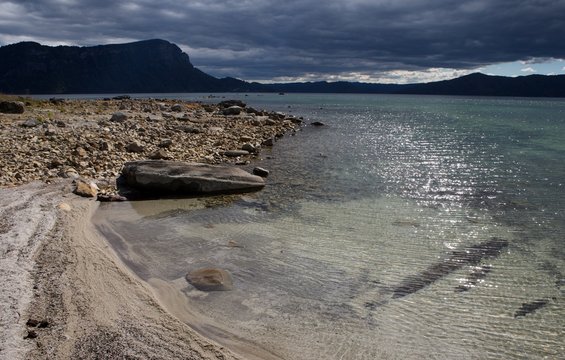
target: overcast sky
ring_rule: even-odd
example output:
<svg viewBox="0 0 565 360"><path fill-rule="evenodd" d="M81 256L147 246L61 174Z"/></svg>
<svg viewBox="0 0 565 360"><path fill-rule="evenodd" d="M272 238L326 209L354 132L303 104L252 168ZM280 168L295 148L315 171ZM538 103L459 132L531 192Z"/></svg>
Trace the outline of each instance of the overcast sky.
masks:
<svg viewBox="0 0 565 360"><path fill-rule="evenodd" d="M49 45L75 45L84 46L160 38L177 44L189 55L193 64L204 71L218 77L231 76L247 80L269 81L342 80L377 82L417 82L456 77L474 71L507 75L526 75L534 73L565 74L565 0L244 0L134 0L126 1L104 0L0 0L0 45L30 40Z"/></svg>

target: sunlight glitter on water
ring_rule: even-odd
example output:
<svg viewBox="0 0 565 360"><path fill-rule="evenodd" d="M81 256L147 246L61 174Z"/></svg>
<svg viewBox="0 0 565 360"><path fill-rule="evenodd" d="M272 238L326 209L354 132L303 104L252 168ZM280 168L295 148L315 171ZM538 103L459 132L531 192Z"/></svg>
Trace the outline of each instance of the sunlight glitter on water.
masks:
<svg viewBox="0 0 565 360"><path fill-rule="evenodd" d="M268 188L228 206L213 209L167 201L157 202L160 211L147 212L142 205L114 204L101 207L99 227L129 266L146 280L157 279L176 284L195 310L221 329L288 359L461 358L552 358L565 352L562 330L565 326L562 286L565 272L564 205L565 149L555 145L556 133L565 136L564 103L541 101L459 98L326 95L284 98L301 114L325 121L329 126L319 129L306 126L300 134L279 141L261 165L271 170ZM211 266L228 270L234 278L235 289L227 292L200 293L183 280L188 270ZM541 131L532 114L550 123L551 132Z"/></svg>

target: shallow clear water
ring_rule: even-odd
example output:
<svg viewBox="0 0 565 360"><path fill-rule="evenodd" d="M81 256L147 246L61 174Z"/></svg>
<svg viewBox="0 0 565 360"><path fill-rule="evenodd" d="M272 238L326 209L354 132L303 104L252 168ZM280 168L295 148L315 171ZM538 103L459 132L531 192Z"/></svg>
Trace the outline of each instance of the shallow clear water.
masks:
<svg viewBox="0 0 565 360"><path fill-rule="evenodd" d="M279 95L252 94L240 97L254 107L284 111L328 124L322 128L306 126L296 135L283 138L272 150L264 150L261 165L271 170L267 188L224 207L205 208L195 199L102 205L98 214L98 225L127 264L143 279L170 282L189 300L190 307L212 323L220 343L228 332L285 359L464 358L559 358L565 351L565 308L564 303L565 267L565 100L556 100L370 95ZM233 274L235 290L205 293L195 289L184 280L186 272L203 267L219 267ZM208 99L195 95L176 94L171 97Z"/></svg>

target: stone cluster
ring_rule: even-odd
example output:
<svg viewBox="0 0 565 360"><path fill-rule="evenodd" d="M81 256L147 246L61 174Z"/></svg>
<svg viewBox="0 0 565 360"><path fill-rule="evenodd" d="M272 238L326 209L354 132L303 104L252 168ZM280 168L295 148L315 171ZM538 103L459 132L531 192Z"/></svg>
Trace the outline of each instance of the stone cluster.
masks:
<svg viewBox="0 0 565 360"><path fill-rule="evenodd" d="M26 105L24 113L0 113L0 186L13 186L36 180L47 182L59 177L94 179L100 188L104 190L104 184L113 184L125 162L146 159L162 159L217 164L222 163L245 164L252 158L258 156L261 146L271 146L277 138L290 131L297 131L302 120L297 118L278 113L256 110L239 101L226 101L215 105L164 99L133 99L123 97L103 100L73 100L53 99L47 100L17 99Z"/></svg>

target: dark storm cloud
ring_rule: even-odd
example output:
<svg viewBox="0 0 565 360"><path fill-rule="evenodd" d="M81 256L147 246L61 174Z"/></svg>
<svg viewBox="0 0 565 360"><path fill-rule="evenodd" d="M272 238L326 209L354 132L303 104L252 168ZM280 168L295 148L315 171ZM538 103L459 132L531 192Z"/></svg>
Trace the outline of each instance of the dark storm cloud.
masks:
<svg viewBox="0 0 565 360"><path fill-rule="evenodd" d="M404 1L382 0L315 0L285 1L255 0L173 1L135 0L118 2L106 0L44 0L0 1L0 41L5 43L31 39L41 42L86 45L153 38L162 38L177 44L187 51L196 66L217 76L231 75L247 79L268 79L276 77L299 77L305 74L374 73L391 70L421 70L431 68L473 69L479 66L500 62L546 58L565 58L565 46L562 39L565 28L565 1L561 0L408 0Z"/></svg>

